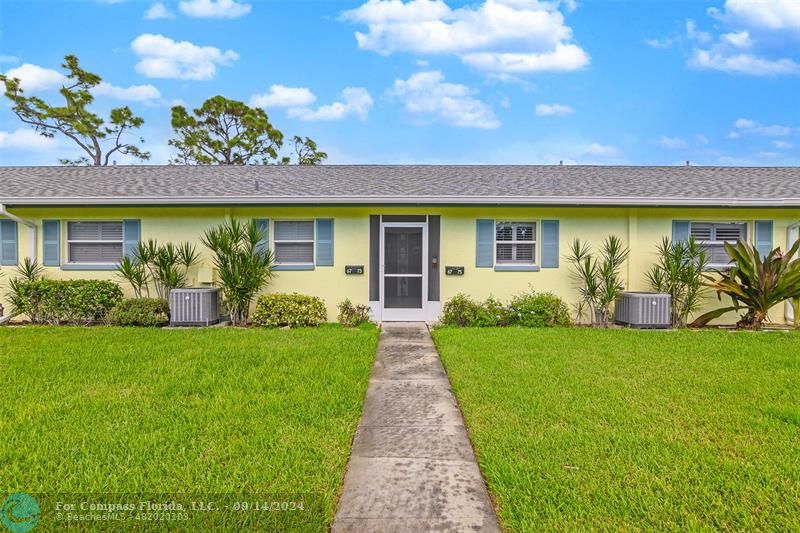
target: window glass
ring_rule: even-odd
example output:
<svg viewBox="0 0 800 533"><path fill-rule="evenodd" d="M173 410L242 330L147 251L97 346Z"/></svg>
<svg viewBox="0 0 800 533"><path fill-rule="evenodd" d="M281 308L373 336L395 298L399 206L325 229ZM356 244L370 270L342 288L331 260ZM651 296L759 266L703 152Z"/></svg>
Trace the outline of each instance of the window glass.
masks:
<svg viewBox="0 0 800 533"><path fill-rule="evenodd" d="M69 222L67 226L67 238L68 262L73 263L100 264L111 264L119 262L123 255L123 225L121 221L82 222Z"/></svg>
<svg viewBox="0 0 800 533"><path fill-rule="evenodd" d="M314 264L314 221L274 221L274 256L276 264Z"/></svg>
<svg viewBox="0 0 800 533"><path fill-rule="evenodd" d="M495 257L496 263L503 264L534 264L536 257L536 222L496 222Z"/></svg>
<svg viewBox="0 0 800 533"><path fill-rule="evenodd" d="M707 253L710 266L715 267L727 266L730 262L730 258L724 246L726 242L733 244L740 240L746 241L747 237L747 223L741 223L726 222L720 223L692 222L690 226L690 234L698 241Z"/></svg>

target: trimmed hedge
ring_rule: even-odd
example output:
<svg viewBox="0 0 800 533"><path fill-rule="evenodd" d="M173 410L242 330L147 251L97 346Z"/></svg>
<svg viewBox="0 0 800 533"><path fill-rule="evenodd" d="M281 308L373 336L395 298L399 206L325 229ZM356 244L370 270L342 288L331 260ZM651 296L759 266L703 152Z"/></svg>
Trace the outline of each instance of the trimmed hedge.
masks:
<svg viewBox="0 0 800 533"><path fill-rule="evenodd" d="M163 299L153 298L138 298L123 300L112 309L108 316L108 322L117 326L150 327L161 327L166 326L169 322L169 305L167 301Z"/></svg>
<svg viewBox="0 0 800 533"><path fill-rule="evenodd" d="M24 280L15 282L12 298L15 313L26 314L33 323L57 325L88 325L104 322L110 311L119 303L123 296L121 288L115 282L100 280L55 280L38 278L33 280Z"/></svg>
<svg viewBox="0 0 800 533"><path fill-rule="evenodd" d="M532 291L514 296L509 304L505 305L500 301L491 297L483 302L477 302L461 292L444 304L440 323L446 326L469 327L501 327L505 326L538 327L569 326L571 322L568 306L563 300L551 293L538 293Z"/></svg>
<svg viewBox="0 0 800 533"><path fill-rule="evenodd" d="M314 327L327 321L327 313L323 301L317 297L294 293L288 294L275 293L263 295L258 298L252 318L253 323L259 326L270 327Z"/></svg>

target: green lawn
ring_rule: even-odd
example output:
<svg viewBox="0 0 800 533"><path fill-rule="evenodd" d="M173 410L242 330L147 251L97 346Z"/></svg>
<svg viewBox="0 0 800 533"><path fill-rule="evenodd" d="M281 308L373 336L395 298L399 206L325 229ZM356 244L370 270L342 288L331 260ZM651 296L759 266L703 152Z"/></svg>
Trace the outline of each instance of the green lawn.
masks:
<svg viewBox="0 0 800 533"><path fill-rule="evenodd" d="M306 330L220 329L150 330L100 327L90 328L0 328L0 499L15 490L38 494L44 501L42 520L49 520L45 507L59 494L98 494L103 502L128 493L164 499L193 500L197 496L215 501L302 501L305 511L232 512L194 513L192 521L167 525L171 529L197 530L198 526L324 531L332 520L353 437L360 415L378 336L375 327L347 330L331 325Z"/></svg>
<svg viewBox="0 0 800 533"><path fill-rule="evenodd" d="M525 330L509 329L438 329L433 334L463 412L483 472L505 528L514 531L581 530L800 530L800 334L709 331L650 331L574 329Z"/></svg>

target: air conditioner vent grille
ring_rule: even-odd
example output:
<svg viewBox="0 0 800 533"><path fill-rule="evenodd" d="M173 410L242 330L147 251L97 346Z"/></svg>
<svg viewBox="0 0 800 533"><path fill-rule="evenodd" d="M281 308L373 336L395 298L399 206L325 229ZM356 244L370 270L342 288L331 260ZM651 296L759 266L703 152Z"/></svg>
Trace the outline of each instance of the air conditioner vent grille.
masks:
<svg viewBox="0 0 800 533"><path fill-rule="evenodd" d="M615 322L620 325L630 326L636 328L671 328L671 298L670 294L635 292L626 292L617 300L615 310Z"/></svg>
<svg viewBox="0 0 800 533"><path fill-rule="evenodd" d="M204 288L202 289L173 289L170 293L169 303L170 307L170 326L208 326L220 322L219 289L213 288Z"/></svg>

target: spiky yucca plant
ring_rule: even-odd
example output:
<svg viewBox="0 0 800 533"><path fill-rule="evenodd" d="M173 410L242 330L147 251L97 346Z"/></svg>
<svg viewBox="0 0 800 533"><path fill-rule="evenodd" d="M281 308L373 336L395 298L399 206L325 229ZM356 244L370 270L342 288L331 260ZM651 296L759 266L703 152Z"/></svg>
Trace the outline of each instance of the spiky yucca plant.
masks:
<svg viewBox="0 0 800 533"><path fill-rule="evenodd" d="M671 295L671 310L673 327L685 327L690 314L696 311L705 295L704 274L708 266L708 256L700 244L692 236L686 241L673 242L665 236L658 247L658 261L645 275L652 290Z"/></svg>
<svg viewBox="0 0 800 533"><path fill-rule="evenodd" d="M254 220L244 223L232 218L221 225L206 231L202 238L203 244L213 252L213 262L218 274L221 292L228 309L229 317L233 325L246 325L249 315L249 308L256 295L273 276L273 256L270 250L259 245L264 237Z"/></svg>
<svg viewBox="0 0 800 533"><path fill-rule="evenodd" d="M578 303L579 322L584 309L588 310L593 324L607 326L611 321L614 303L620 296L624 288L621 269L629 254L629 249L623 245L622 241L618 236L610 235L604 240L599 254L595 256L588 244L576 239L570 246L570 254L566 257L573 266L573 277L580 294L582 303Z"/></svg>
<svg viewBox="0 0 800 533"><path fill-rule="evenodd" d="M692 326L700 327L730 311L746 310L737 324L740 328L759 329L768 318L768 313L771 308L788 300L798 307L797 302L800 297L800 259L794 259L800 245L800 241L794 243L787 253L783 254L780 248L773 249L763 260L757 249L748 242L738 241L735 246L726 242L725 248L731 259L733 266L728 270L719 271L714 275L705 275L707 280L706 285L716 291L719 299L726 293L731 299L733 305L712 311L701 316L693 322ZM798 322L797 312L795 313L795 326Z"/></svg>
<svg viewBox="0 0 800 533"><path fill-rule="evenodd" d="M158 298L167 299L171 289L186 287L189 269L199 262L200 257L194 245L189 242L184 242L177 245L172 243L160 244L154 238L139 243L132 257L124 256L117 266L117 274L131 285L136 297L142 297L144 292L150 297L150 285L152 284Z"/></svg>

